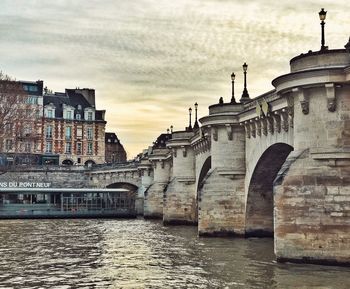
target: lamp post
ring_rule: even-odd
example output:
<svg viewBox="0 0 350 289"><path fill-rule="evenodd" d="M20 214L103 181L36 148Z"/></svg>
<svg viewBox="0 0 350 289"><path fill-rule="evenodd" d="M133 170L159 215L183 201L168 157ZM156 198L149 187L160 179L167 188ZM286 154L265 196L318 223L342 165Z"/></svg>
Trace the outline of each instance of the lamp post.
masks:
<svg viewBox="0 0 350 289"><path fill-rule="evenodd" d="M172 126L171 124L170 129L171 135L173 132L173 124Z"/></svg>
<svg viewBox="0 0 350 289"><path fill-rule="evenodd" d="M194 104L195 108L195 120L193 128L196 129L200 128L199 127L199 126L198 122L197 117L198 103L197 102Z"/></svg>
<svg viewBox="0 0 350 289"><path fill-rule="evenodd" d="M242 66L243 67L244 77L244 88L241 99L240 98L240 102L245 102L249 100L250 100L248 91L247 90L247 79L246 81L247 75L247 70L248 66L245 62Z"/></svg>
<svg viewBox="0 0 350 289"><path fill-rule="evenodd" d="M326 16L327 11L326 10L325 12L323 7L319 13L319 17L321 21L320 26L321 24L321 51L327 49L327 46L325 46L325 41L324 28Z"/></svg>
<svg viewBox="0 0 350 289"><path fill-rule="evenodd" d="M191 131L192 130L191 119L192 108L190 106L189 111L189 125L188 129Z"/></svg>
<svg viewBox="0 0 350 289"><path fill-rule="evenodd" d="M234 95L234 85L235 75L233 71L231 75L232 89L232 93L231 102L232 104L236 104L235 98Z"/></svg>

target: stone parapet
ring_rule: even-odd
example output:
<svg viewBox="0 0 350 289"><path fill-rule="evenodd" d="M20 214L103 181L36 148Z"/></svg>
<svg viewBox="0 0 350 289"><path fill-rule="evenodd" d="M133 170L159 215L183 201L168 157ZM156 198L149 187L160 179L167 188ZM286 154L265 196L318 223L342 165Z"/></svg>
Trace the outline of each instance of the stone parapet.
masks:
<svg viewBox="0 0 350 289"><path fill-rule="evenodd" d="M290 60L291 72L302 71L306 70L327 68L334 67L344 67L345 64L350 65L350 56L349 52L344 49L334 49L332 50L325 50L313 52L309 51L308 53L297 56Z"/></svg>

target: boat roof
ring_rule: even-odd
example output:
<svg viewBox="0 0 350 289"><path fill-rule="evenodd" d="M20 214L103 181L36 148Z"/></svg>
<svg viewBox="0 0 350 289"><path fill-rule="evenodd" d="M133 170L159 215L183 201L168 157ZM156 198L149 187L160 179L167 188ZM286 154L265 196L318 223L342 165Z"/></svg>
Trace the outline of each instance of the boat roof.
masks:
<svg viewBox="0 0 350 289"><path fill-rule="evenodd" d="M113 193L128 192L128 189L118 188L69 188L0 188L0 194L3 193L7 193L11 192L16 193L51 193L55 192L60 193Z"/></svg>

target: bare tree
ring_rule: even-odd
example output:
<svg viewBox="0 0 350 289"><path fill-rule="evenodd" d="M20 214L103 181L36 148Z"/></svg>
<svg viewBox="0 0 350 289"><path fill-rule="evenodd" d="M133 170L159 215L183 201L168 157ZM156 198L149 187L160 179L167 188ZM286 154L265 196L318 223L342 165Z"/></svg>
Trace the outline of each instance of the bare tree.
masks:
<svg viewBox="0 0 350 289"><path fill-rule="evenodd" d="M13 79L0 71L0 152L10 154L15 161L17 154L31 154L34 150L34 142L40 139L40 115L38 112L39 106L31 103L28 95L24 89L22 83Z"/></svg>

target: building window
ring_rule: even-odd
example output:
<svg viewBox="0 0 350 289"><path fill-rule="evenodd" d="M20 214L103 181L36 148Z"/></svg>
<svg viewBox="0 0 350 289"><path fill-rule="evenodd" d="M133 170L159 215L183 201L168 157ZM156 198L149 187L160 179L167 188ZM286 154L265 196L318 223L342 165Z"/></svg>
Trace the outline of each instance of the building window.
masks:
<svg viewBox="0 0 350 289"><path fill-rule="evenodd" d="M66 154L71 154L71 152L72 144L69 142L67 142L66 145L66 151L65 149Z"/></svg>
<svg viewBox="0 0 350 289"><path fill-rule="evenodd" d="M81 116L78 112L76 115L76 119L79 120L81 119Z"/></svg>
<svg viewBox="0 0 350 289"><path fill-rule="evenodd" d="M37 86L33 86L31 85L27 87L30 89L27 89L31 92L38 92L38 87Z"/></svg>
<svg viewBox="0 0 350 289"><path fill-rule="evenodd" d="M4 129L6 133L10 133L12 130L12 124L10 123L6 124L5 123Z"/></svg>
<svg viewBox="0 0 350 289"><path fill-rule="evenodd" d="M87 138L88 140L92 140L93 138L93 130L90 126L88 129L87 127Z"/></svg>
<svg viewBox="0 0 350 289"><path fill-rule="evenodd" d="M53 110L52 109L48 109L47 112L47 117L49 118L53 118Z"/></svg>
<svg viewBox="0 0 350 289"><path fill-rule="evenodd" d="M93 113L92 112L88 112L88 121L92 121L93 119Z"/></svg>
<svg viewBox="0 0 350 289"><path fill-rule="evenodd" d="M66 140L71 140L72 134L72 127L68 126L67 128L66 126Z"/></svg>
<svg viewBox="0 0 350 289"><path fill-rule="evenodd" d="M40 143L38 141L34 141L34 150L35 152L40 150Z"/></svg>
<svg viewBox="0 0 350 289"><path fill-rule="evenodd" d="M72 119L72 111L66 111L66 119Z"/></svg>
<svg viewBox="0 0 350 289"><path fill-rule="evenodd" d="M77 127L77 138L82 138L82 127Z"/></svg>
<svg viewBox="0 0 350 289"><path fill-rule="evenodd" d="M31 143L27 142L25 144L25 152L31 152Z"/></svg>
<svg viewBox="0 0 350 289"><path fill-rule="evenodd" d="M10 139L6 140L5 147L7 151L12 150L13 143L12 140L8 140Z"/></svg>
<svg viewBox="0 0 350 289"><path fill-rule="evenodd" d="M45 148L46 153L52 153L52 142L46 142L46 150Z"/></svg>
<svg viewBox="0 0 350 289"><path fill-rule="evenodd" d="M29 136L32 132L32 128L28 126L27 125L24 129L24 134L25 136Z"/></svg>
<svg viewBox="0 0 350 289"><path fill-rule="evenodd" d="M82 143L78 142L77 145L77 153L78 155L82 154Z"/></svg>
<svg viewBox="0 0 350 289"><path fill-rule="evenodd" d="M91 155L93 151L93 143L89 142L88 145L87 154Z"/></svg>
<svg viewBox="0 0 350 289"><path fill-rule="evenodd" d="M111 139L106 140L108 141L109 144L111 141Z"/></svg>
<svg viewBox="0 0 350 289"><path fill-rule="evenodd" d="M46 138L52 138L52 126L50 125L46 127Z"/></svg>
<svg viewBox="0 0 350 289"><path fill-rule="evenodd" d="M36 96L29 96L26 101L27 104L38 104L38 97Z"/></svg>

